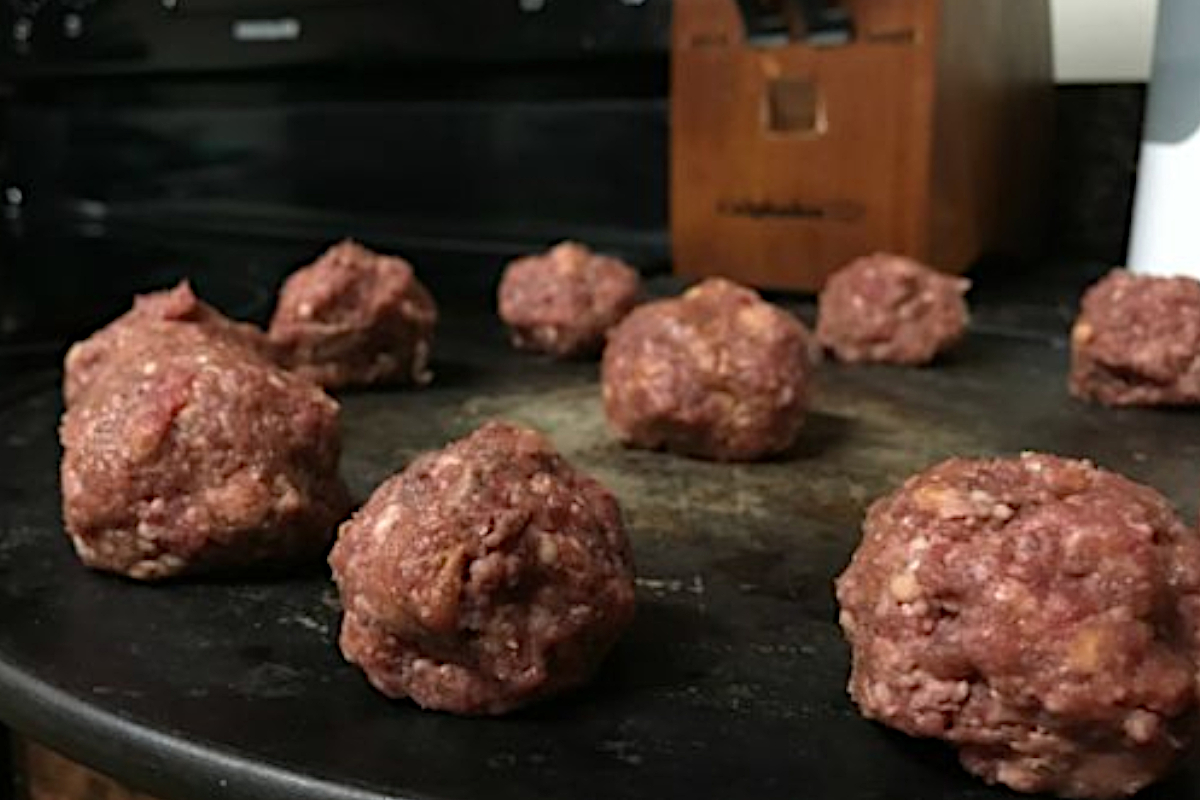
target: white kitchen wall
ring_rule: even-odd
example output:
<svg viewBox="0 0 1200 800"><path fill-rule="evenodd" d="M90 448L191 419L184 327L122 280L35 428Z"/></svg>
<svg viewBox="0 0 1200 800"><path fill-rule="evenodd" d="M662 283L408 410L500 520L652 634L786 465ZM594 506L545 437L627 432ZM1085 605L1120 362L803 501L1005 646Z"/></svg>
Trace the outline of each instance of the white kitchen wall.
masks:
<svg viewBox="0 0 1200 800"><path fill-rule="evenodd" d="M1056 77L1059 82L1117 82L1146 81L1149 74L1157 5L1157 0L1052 0Z"/></svg>

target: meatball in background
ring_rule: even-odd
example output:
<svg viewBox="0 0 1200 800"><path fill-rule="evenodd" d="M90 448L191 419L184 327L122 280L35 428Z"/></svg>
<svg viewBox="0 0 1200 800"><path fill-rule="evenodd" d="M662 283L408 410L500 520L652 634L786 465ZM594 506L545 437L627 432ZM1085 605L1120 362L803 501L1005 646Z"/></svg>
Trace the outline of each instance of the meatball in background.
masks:
<svg viewBox="0 0 1200 800"><path fill-rule="evenodd" d="M648 303L635 310L610 333L602 364L604 404L610 427L624 444L647 449L663 449L689 456L724 461L756 460L784 451L794 443L804 420L812 362L809 333L797 318L760 298L756 292L722 278L703 280L680 297Z"/></svg>
<svg viewBox="0 0 1200 800"><path fill-rule="evenodd" d="M293 273L283 285L268 335L281 365L328 388L382 384L427 384L432 378L428 365L438 313L434 300L415 275L410 264L401 258L377 254L354 242L344 241L330 249L314 263Z"/></svg>
<svg viewBox="0 0 1200 800"><path fill-rule="evenodd" d="M636 270L616 258L594 252L579 243L564 242L543 254L524 257L513 262L505 269L498 290L499 315L509 328L515 347L546 353L561 358L597 355L603 347L606 333L636 306L641 287L640 278Z"/></svg>
<svg viewBox="0 0 1200 800"><path fill-rule="evenodd" d="M1084 296L1080 314L1071 332L1072 358L1069 386L1072 395L1112 406L1200 404L1200 282L1186 277L1140 276L1118 268L1088 289Z"/></svg>
<svg viewBox="0 0 1200 800"><path fill-rule="evenodd" d="M140 346L144 340L155 336L156 323L173 322L190 330L182 336L202 345L205 337L244 347L261 356L271 353L265 333L252 324L233 321L198 298L185 280L173 289L135 297L132 309L85 340L70 347L64 362L64 400L69 407L95 382L97 377L121 350L130 346Z"/></svg>
<svg viewBox="0 0 1200 800"><path fill-rule="evenodd" d="M1064 797L1107 798L1129 796L1164 774L1188 744L1196 717L1197 634L1200 621L1200 541L1156 491L1082 461L1028 453L1017 459L950 460L909 479L900 490L876 502L867 514L861 543L837 584L842 626L852 647L851 695L865 716L915 736L941 738L954 745L965 768L989 781L1025 792L1050 792Z"/></svg>
<svg viewBox="0 0 1200 800"><path fill-rule="evenodd" d="M330 559L345 613L339 642L346 659L359 665L375 688L391 698L409 697L423 707L468 715L499 714L586 682L632 618L634 609L633 559L617 502L605 488L567 463L540 433L506 423L491 423L440 451L425 454L377 489L362 509L343 525Z"/></svg>
<svg viewBox="0 0 1200 800"><path fill-rule="evenodd" d="M928 363L963 338L969 317L964 295L971 285L967 279L942 274L907 257L879 253L852 261L830 277L820 295L816 334L820 343L842 361L852 363L874 362L907 365L920 365Z"/></svg>
<svg viewBox="0 0 1200 800"><path fill-rule="evenodd" d="M70 405L61 423L63 512L66 528L80 558L89 566L146 581L255 565L272 568L321 557L339 523L350 511L350 499L338 473L340 446L337 403L309 381L286 372L245 348L198 333L195 327L166 322L144 322L138 338L113 351L92 387Z"/></svg>

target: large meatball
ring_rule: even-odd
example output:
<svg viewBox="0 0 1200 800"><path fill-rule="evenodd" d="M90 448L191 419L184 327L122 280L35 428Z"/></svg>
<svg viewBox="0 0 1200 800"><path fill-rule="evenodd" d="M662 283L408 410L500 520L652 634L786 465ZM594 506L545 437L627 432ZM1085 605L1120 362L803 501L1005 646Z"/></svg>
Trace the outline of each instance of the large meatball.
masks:
<svg viewBox="0 0 1200 800"><path fill-rule="evenodd" d="M313 384L288 373L236 344L197 335L192 327L166 322L148 322L141 326L142 338L115 351L91 388L67 409L59 432L64 451L61 467L64 519L77 553L87 565L144 580L251 565L273 566L318 557L324 553L337 525L349 513L349 497L338 473L339 448L338 405Z"/></svg>
<svg viewBox="0 0 1200 800"><path fill-rule="evenodd" d="M425 384L432 380L428 365L437 317L435 302L404 259L375 253L354 242L345 241L329 249L318 261L292 274L284 284L268 333L280 361L288 368L328 388L389 383Z"/></svg>
<svg viewBox="0 0 1200 800"><path fill-rule="evenodd" d="M330 559L345 611L340 640L344 656L361 667L374 687L391 698L409 697L422 706L464 714L498 714L587 681L634 614L633 562L617 502L605 488L567 463L539 433L509 424L491 423L443 450L421 456L400 474L385 482L342 529Z"/></svg>
<svg viewBox="0 0 1200 800"><path fill-rule="evenodd" d="M640 290L640 280L637 271L615 258L594 252L580 244L565 241L544 254L525 257L512 262L503 273L498 294L500 316L510 329L515 346L563 357L594 355L602 349L607 331L624 317L636 304Z"/></svg>
<svg viewBox="0 0 1200 800"><path fill-rule="evenodd" d="M652 302L634 311L612 331L602 360L604 407L611 427L623 442L640 448L670 450L681 454L716 460L754 460L788 449L794 442L803 422L812 362L807 331L798 319L760 298L755 292L725 279L709 279L688 290L682 297Z"/></svg>
<svg viewBox="0 0 1200 800"><path fill-rule="evenodd" d="M1073 395L1111 405L1200 404L1200 282L1186 277L1170 278L1134 275L1118 268L1090 288L1083 298L1081 313L1072 330L1072 363L1069 385Z"/></svg>
<svg viewBox="0 0 1200 800"><path fill-rule="evenodd" d="M64 395L66 404L70 405L92 385L116 353L129 346L137 346L144 340L155 335L150 332L163 322L179 323L180 336L201 347L205 338L212 338L245 347L261 355L267 355L269 348L265 334L254 325L233 321L199 299L186 281L168 291L162 291L136 297L131 310L87 339L77 343L68 351L64 366Z"/></svg>
<svg viewBox="0 0 1200 800"><path fill-rule="evenodd" d="M854 652L850 692L864 715L916 736L941 738L957 746L964 767L985 779L1025 792L1052 792L1066 797L1107 798L1132 794L1164 773L1188 743L1196 710L1197 630L1200 623L1200 541L1156 491L1085 462L1028 453L1017 459L950 460L908 480L900 490L874 504L867 515L861 544L837 585L842 625Z"/></svg>
<svg viewBox="0 0 1200 800"><path fill-rule="evenodd" d="M968 320L968 310L963 296L971 284L966 279L942 274L911 259L889 254L878 253L852 261L829 278L819 298L819 314L816 332L820 344L833 352L838 359L847 362L882 362L909 365L924 365L963 337Z"/></svg>

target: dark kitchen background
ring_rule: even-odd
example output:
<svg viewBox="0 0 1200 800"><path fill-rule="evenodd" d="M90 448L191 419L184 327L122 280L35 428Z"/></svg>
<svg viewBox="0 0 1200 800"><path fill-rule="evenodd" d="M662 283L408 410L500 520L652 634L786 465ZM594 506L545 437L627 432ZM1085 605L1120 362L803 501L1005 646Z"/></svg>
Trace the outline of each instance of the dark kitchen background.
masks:
<svg viewBox="0 0 1200 800"><path fill-rule="evenodd" d="M130 287L153 287L190 273L201 291L230 312L264 312L261 290L338 238L352 236L430 266L432 284L461 281L485 294L498 263L559 238L578 238L652 268L666 264L667 89L670 3L665 0L541 5L537 3L253 2L32 2L0 5L0 74L6 75L0 189L6 237L0 253L0 340L30 345L60 341L126 306Z"/></svg>
<svg viewBox="0 0 1200 800"><path fill-rule="evenodd" d="M157 286L188 273L228 311L265 312L261 291L333 239L349 235L404 254L441 280L486 294L503 260L561 238L576 238L619 253L652 272L670 263L668 226L670 1L664 0L558 3L532 0L510 3L232 3L219 0L163 0L159 2L15 0L0 6L0 104L0 210L0 344L58 352L63 341L125 307L130 289ZM1045 251L1060 257L1119 263L1124 257L1144 90L1139 84L1059 86Z"/></svg>
<svg viewBox="0 0 1200 800"><path fill-rule="evenodd" d="M672 261L668 211L671 8L670 0L414 2L394 0L249 0L3 0L0 4L0 400L26 370L54 365L67 343L127 307L131 293L191 276L202 295L233 315L263 318L278 280L331 241L348 235L411 258L434 289L490 302L491 285L506 259L566 237L619 253L650 272L666 271ZM1053 151L1044 187L1050 198L1047 233L1038 264L1120 263L1125 257L1145 89L1140 83L1059 85L1055 90Z"/></svg>

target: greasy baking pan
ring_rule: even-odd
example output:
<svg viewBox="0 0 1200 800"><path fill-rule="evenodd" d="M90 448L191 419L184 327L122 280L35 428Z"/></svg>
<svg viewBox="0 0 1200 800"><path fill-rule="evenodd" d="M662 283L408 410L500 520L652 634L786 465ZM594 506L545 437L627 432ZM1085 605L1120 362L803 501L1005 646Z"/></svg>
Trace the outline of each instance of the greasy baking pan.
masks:
<svg viewBox="0 0 1200 800"><path fill-rule="evenodd" d="M461 719L382 698L338 655L336 598L324 570L289 579L195 582L152 588L89 572L77 564L60 529L55 428L60 408L54 383L10 400L0 416L0 716L22 731L141 788L178 800L239 799L446 798L611 800L615 798L978 798L1011 796L966 776L943 746L909 740L859 718L844 693L848 656L838 628L830 583L854 549L864 507L912 472L951 454L1012 454L1028 448L1085 456L1158 487L1193 519L1200 469L1200 416L1184 412L1098 409L1069 400L1063 387L1067 356L1060 340L979 332L937 369L824 368L801 443L787 457L759 465L719 465L621 449L605 435L594 364L557 364L511 352L492 322L450 320L439 341L438 380L427 390L363 393L345 398L345 473L360 496L420 451L467 432L487 417L506 417L540 426L572 460L607 482L623 501L638 560L640 611L636 621L589 689L502 719ZM1146 796L1190 798L1200 793L1200 772L1191 766Z"/></svg>

